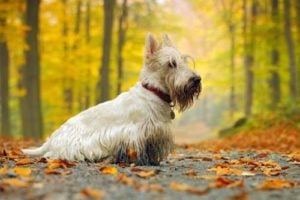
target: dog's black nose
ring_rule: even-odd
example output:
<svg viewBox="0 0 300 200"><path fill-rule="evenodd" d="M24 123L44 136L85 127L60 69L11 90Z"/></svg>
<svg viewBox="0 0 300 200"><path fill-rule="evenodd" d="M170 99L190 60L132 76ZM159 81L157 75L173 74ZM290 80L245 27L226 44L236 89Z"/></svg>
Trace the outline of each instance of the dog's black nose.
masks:
<svg viewBox="0 0 300 200"><path fill-rule="evenodd" d="M195 85L199 85L201 81L201 77L199 76L195 76L191 78L190 81Z"/></svg>

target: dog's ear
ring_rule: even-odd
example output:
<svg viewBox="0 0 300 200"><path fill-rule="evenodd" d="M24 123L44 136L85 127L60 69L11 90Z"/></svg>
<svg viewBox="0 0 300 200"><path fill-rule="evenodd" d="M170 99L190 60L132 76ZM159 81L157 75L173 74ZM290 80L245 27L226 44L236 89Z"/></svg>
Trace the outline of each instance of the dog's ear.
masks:
<svg viewBox="0 0 300 200"><path fill-rule="evenodd" d="M156 51L157 51L159 47L158 48L158 44L156 40L152 34L150 33L148 33L146 37L145 48L145 54L147 58L152 57Z"/></svg>
<svg viewBox="0 0 300 200"><path fill-rule="evenodd" d="M163 35L162 39L163 37L162 42L164 46L168 46L173 47L173 43L172 42L167 34L163 34Z"/></svg>

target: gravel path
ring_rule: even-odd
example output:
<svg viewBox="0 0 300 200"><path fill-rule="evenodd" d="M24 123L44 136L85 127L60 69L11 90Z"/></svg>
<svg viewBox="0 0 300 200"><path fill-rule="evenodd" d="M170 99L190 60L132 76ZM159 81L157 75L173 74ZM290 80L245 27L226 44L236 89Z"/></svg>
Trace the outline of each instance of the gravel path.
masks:
<svg viewBox="0 0 300 200"><path fill-rule="evenodd" d="M261 183L265 179L269 177L257 172L255 176L236 176L232 175L226 176L226 178L236 180L244 179L244 186L235 188L212 188L203 194L199 194L188 189L183 189L184 191L180 191L170 187L170 183L185 184L195 189L206 190L209 184L215 181L201 178L198 176L205 175L215 175L215 172L208 172L207 169L212 168L215 164L227 162L231 160L246 157L262 161L272 160L280 164L283 169L280 174L271 178L281 178L293 181L300 181L300 164L289 162L287 157L277 154L269 153L262 158L257 158L257 153L252 152L222 152L217 155L206 152L190 151L179 149L166 161L162 162L160 166L139 166L134 168L144 170L155 170L159 172L156 175L144 178L138 177L136 172L132 172L133 166L125 167L121 167L117 165L108 165L115 166L118 170L117 175L107 174L100 174L99 169L105 164L93 163L77 163L75 167L68 168L72 173L68 175L51 175L43 173L47 163L37 163L23 166L33 168L33 178L31 186L24 188L16 187L0 188L0 199L53 199L57 200L72 199L85 199L89 198L80 191L85 188L91 188L104 193L102 199L141 199L145 200L150 199L208 199L254 199L252 200L271 199L300 200L300 186L290 188L275 190L256 190L255 186ZM117 181L122 173L129 177L129 181ZM4 175L0 175L0 179L13 177L17 175L13 173L9 173ZM159 190L155 189L149 189L148 185L153 185L162 187ZM11 168L15 165L13 161L6 162ZM245 171L250 169L244 166ZM185 172L190 172L190 175L186 175ZM135 183L131 183L132 179Z"/></svg>

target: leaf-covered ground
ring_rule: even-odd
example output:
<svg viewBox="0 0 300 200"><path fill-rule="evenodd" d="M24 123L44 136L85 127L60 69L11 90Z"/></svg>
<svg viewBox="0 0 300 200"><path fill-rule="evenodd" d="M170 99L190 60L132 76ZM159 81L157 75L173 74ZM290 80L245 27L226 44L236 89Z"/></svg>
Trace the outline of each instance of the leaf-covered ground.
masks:
<svg viewBox="0 0 300 200"><path fill-rule="evenodd" d="M59 160L50 160L39 158L28 158L21 153L19 148L32 145L32 141L16 140L0 140L0 199L86 199L90 198L101 199L221 199L300 199L300 139L298 129L287 126L279 125L266 130L240 134L227 138L178 147L175 152L171 154L167 160L162 162L160 166L150 166L114 165L106 163L95 163L79 162L75 163Z"/></svg>

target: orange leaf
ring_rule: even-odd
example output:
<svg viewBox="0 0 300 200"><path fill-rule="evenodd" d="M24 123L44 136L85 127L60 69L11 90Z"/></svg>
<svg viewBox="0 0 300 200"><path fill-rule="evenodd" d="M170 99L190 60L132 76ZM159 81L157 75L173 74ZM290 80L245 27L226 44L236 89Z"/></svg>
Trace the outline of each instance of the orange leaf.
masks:
<svg viewBox="0 0 300 200"><path fill-rule="evenodd" d="M137 176L144 178L155 176L158 172L157 170L151 170L147 171L142 171L137 173Z"/></svg>
<svg viewBox="0 0 300 200"><path fill-rule="evenodd" d="M29 176L30 175L32 171L31 168L26 168L16 167L12 169L14 173L15 173L22 176Z"/></svg>
<svg viewBox="0 0 300 200"><path fill-rule="evenodd" d="M48 160L48 168L50 169L65 168L63 169L69 168L75 166L76 166L76 164L68 161L66 160L61 160L55 159L57 160Z"/></svg>
<svg viewBox="0 0 300 200"><path fill-rule="evenodd" d="M25 159L22 159L16 162L16 165L23 165L30 164L34 163L34 161L28 158L23 158Z"/></svg>
<svg viewBox="0 0 300 200"><path fill-rule="evenodd" d="M197 176L197 172L193 170L189 170L186 172L184 172L185 175L192 176Z"/></svg>
<svg viewBox="0 0 300 200"><path fill-rule="evenodd" d="M63 173L57 170L47 168L45 169L44 170L45 175L46 174L56 175L60 175Z"/></svg>
<svg viewBox="0 0 300 200"><path fill-rule="evenodd" d="M120 174L117 180L117 182L121 182L127 185L134 187L136 190L145 192L147 191L164 192L164 190L160 185L156 184L142 184L140 183L136 180L132 178L128 177L124 174Z"/></svg>
<svg viewBox="0 0 300 200"><path fill-rule="evenodd" d="M289 188L294 187L300 185L300 183L298 182L291 181L283 179L265 179L262 183L256 186L256 189L261 190L271 190L276 189Z"/></svg>
<svg viewBox="0 0 300 200"><path fill-rule="evenodd" d="M104 196L104 192L94 189L90 188L85 188L81 190L80 193L88 197L90 197L98 199L102 198Z"/></svg>
<svg viewBox="0 0 300 200"><path fill-rule="evenodd" d="M255 175L254 173L246 171L243 171L235 168L225 167L219 167L218 165L218 167L207 169L207 171L215 171L218 177L219 176L235 175L240 176L251 176Z"/></svg>
<svg viewBox="0 0 300 200"><path fill-rule="evenodd" d="M207 188L206 190L200 190L184 184L180 184L175 182L171 182L170 184L170 188L174 190L180 191L184 191L195 194L200 195L206 194L208 192Z"/></svg>
<svg viewBox="0 0 300 200"><path fill-rule="evenodd" d="M8 166L7 165L3 165L3 166L0 170L0 175L2 175L6 174L8 170Z"/></svg>
<svg viewBox="0 0 300 200"><path fill-rule="evenodd" d="M220 188L225 187L229 188L238 187L243 187L244 183L243 184L243 180L232 180L220 177L221 178L215 179L217 180L213 183L211 183L210 182L209 187L214 188Z"/></svg>
<svg viewBox="0 0 300 200"><path fill-rule="evenodd" d="M274 169L281 170L281 166L276 162L272 160L269 160L265 162L261 162L262 166L266 166Z"/></svg>
<svg viewBox="0 0 300 200"><path fill-rule="evenodd" d="M276 176L280 174L280 171L275 169L265 167L261 167L260 170L267 176Z"/></svg>
<svg viewBox="0 0 300 200"><path fill-rule="evenodd" d="M13 179L6 178L8 179L3 179L2 182L5 186L6 185L18 187L28 187L29 185L29 184L16 178L11 178Z"/></svg>
<svg viewBox="0 0 300 200"><path fill-rule="evenodd" d="M118 169L116 167L108 166L106 167L104 167L100 168L100 172L104 174L109 174L116 175L118 173Z"/></svg>

